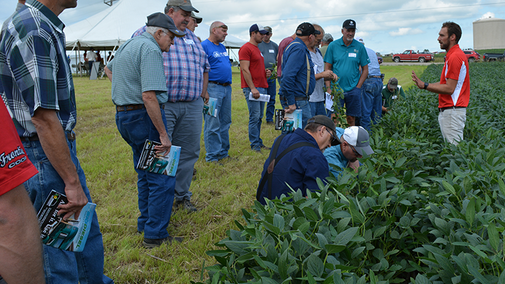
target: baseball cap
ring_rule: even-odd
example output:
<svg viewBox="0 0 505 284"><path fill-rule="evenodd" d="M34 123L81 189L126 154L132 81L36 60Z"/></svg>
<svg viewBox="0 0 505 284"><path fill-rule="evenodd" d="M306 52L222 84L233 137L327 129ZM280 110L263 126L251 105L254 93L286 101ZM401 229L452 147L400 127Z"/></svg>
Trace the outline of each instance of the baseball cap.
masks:
<svg viewBox="0 0 505 284"><path fill-rule="evenodd" d="M374 153L370 146L369 141L370 140L368 132L364 128L360 126L352 126L345 129L343 136L345 141L355 148L357 152L361 155L365 154L370 155Z"/></svg>
<svg viewBox="0 0 505 284"><path fill-rule="evenodd" d="M305 23L301 23L297 28L296 33L297 36L308 36L312 34L316 35L320 34L320 31L316 30L312 24L307 22L303 22Z"/></svg>
<svg viewBox="0 0 505 284"><path fill-rule="evenodd" d="M264 28L268 33L272 33L272 28L269 26L265 26Z"/></svg>
<svg viewBox="0 0 505 284"><path fill-rule="evenodd" d="M398 83L398 82L397 78L393 77L389 79L388 83L393 89L397 89Z"/></svg>
<svg viewBox="0 0 505 284"><path fill-rule="evenodd" d="M350 29L356 29L356 23L355 21L351 19L346 19L348 20L345 20L343 24L343 28Z"/></svg>
<svg viewBox="0 0 505 284"><path fill-rule="evenodd" d="M159 12L151 14L147 17L148 21L147 20L146 26L152 26L159 27L167 29L176 35L174 36L181 37L185 36L185 32L178 30L173 21L168 15Z"/></svg>
<svg viewBox="0 0 505 284"><path fill-rule="evenodd" d="M364 41L362 37L355 37L354 39L358 41L363 44L364 44Z"/></svg>
<svg viewBox="0 0 505 284"><path fill-rule="evenodd" d="M170 0L167 2L167 6L175 6L179 7L183 10L189 12L190 12L194 11L198 13L199 11L191 5L191 0Z"/></svg>
<svg viewBox="0 0 505 284"><path fill-rule="evenodd" d="M324 115L316 115L308 120L306 124L310 124L313 123L322 125L331 130L332 137L331 146L339 145L340 144L340 140L335 136L336 130L334 122L328 116Z"/></svg>
<svg viewBox="0 0 505 284"><path fill-rule="evenodd" d="M250 33L257 31L261 32L259 33L261 34L265 34L269 32L262 26L257 24L253 24L250 28Z"/></svg>
<svg viewBox="0 0 505 284"><path fill-rule="evenodd" d="M194 14L194 12L191 12L191 17L195 19L197 24L200 24L202 22L203 18L199 17Z"/></svg>
<svg viewBox="0 0 505 284"><path fill-rule="evenodd" d="M325 35L323 37L322 41L325 42L329 43L333 41L333 38L331 34L329 33L325 33Z"/></svg>

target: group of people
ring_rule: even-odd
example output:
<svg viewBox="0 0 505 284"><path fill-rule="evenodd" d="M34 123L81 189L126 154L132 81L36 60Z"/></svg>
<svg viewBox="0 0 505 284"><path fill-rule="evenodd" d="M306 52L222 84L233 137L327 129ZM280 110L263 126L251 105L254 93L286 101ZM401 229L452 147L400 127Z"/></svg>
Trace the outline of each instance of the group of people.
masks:
<svg viewBox="0 0 505 284"><path fill-rule="evenodd" d="M7 283L57 283L114 283L103 272L103 243L97 217L94 212L86 246L83 252L72 252L41 245L35 213L53 189L67 196L68 202L58 206L63 219L77 218L81 210L92 199L76 151L76 136L73 130L77 120L73 80L65 49L64 25L58 17L65 9L77 7L77 0L26 0L9 20L2 33L0 48L0 90L3 99L0 103L0 118L2 122L0 182L0 274ZM112 84L111 98L116 106L116 123L119 133L132 148L134 169L146 139L160 142L156 149L160 155L166 155L173 145L182 146L176 177L160 175L137 169L138 203L140 214L137 221L137 232L144 235L143 246L151 248L182 239L170 236L167 231L173 206L191 213L198 210L191 201L190 185L195 172L194 165L200 155L200 137L204 120L205 161L218 163L230 158L229 130L231 123L231 63L223 44L229 27L217 20L210 27L209 38L201 42L187 25L193 21L198 24L197 10L189 0L169 0L163 13L155 13L147 17L147 24L137 30L129 41L120 47L104 70ZM287 113L301 108L303 116L303 128L277 138L264 167L257 196L260 201L277 197L288 192L289 187L316 190L316 178L326 179L332 169L335 176L345 167L356 169L359 165L358 158L372 154L368 133L363 127L354 125L361 112L361 103L352 102L369 79L376 79L368 67L369 59L365 46L353 39L357 23L347 19L342 29L343 37L334 41L324 33L322 27L308 23L300 24L293 35L285 39L278 47L270 42L271 28L253 24L249 30L250 40L240 49L241 84L249 111L249 136L252 151L270 150L259 137L265 103L254 100L276 88L272 75L276 66L280 102ZM465 109L469 98L468 65L462 62L458 42L462 30L452 24L442 26L439 38L441 47L449 51L440 83L425 83L412 74L417 87L440 93L440 123L444 137L450 142L461 140ZM337 80L346 93L343 103L347 104L349 129L338 129L328 114L319 114L318 100L310 101L312 95L323 83L327 86ZM203 106L210 98L217 99L218 115L202 114ZM390 79L386 89L393 101L399 82ZM329 43L324 54L317 48L320 42Z"/></svg>

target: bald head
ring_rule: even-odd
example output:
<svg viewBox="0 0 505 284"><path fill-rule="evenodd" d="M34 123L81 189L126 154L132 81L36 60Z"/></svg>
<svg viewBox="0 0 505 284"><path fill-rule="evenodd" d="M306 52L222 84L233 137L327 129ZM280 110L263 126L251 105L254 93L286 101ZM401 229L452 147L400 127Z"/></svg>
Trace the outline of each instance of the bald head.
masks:
<svg viewBox="0 0 505 284"><path fill-rule="evenodd" d="M209 41L214 42L212 43L218 44L224 41L227 35L227 33L228 27L223 22L219 21L215 21L210 25L209 36Z"/></svg>

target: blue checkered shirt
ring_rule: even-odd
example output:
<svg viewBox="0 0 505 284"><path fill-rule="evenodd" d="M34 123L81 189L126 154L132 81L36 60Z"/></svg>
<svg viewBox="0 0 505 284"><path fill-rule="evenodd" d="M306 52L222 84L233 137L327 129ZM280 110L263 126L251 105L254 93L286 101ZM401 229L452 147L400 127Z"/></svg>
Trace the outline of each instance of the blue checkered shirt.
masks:
<svg viewBox="0 0 505 284"><path fill-rule="evenodd" d="M76 119L75 93L70 66L65 51L65 36L63 32L64 25L56 15L48 8L36 0L28 0L25 6L14 16L5 33L0 45L0 78L9 107L12 112L18 134L23 137L33 136L36 131L31 119L36 109L40 108L55 110L61 124L65 131L71 131L75 125Z"/></svg>
<svg viewBox="0 0 505 284"><path fill-rule="evenodd" d="M206 53L196 35L188 29L185 29L186 34L183 38L174 37L174 43L169 52L163 52L163 59L164 71L167 83L168 99L169 102L185 101L194 101L200 97L203 89L203 72L209 72L210 68ZM136 31L132 36L133 37L142 35L146 30L146 25Z"/></svg>

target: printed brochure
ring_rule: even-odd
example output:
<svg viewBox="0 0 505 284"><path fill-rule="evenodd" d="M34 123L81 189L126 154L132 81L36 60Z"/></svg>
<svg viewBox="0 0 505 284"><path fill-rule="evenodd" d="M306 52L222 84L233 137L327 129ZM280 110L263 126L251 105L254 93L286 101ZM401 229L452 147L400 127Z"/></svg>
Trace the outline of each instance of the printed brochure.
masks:
<svg viewBox="0 0 505 284"><path fill-rule="evenodd" d="M154 148L154 146L161 145L161 143L154 141L146 140L141 155L137 164L137 169L145 170L152 173L163 174L171 176L175 176L176 174L180 156L181 147L172 145L170 152L166 156L158 154Z"/></svg>
<svg viewBox="0 0 505 284"><path fill-rule="evenodd" d="M281 109L276 109L275 112L275 129L277 130L281 130L284 132L291 132L298 128L302 128L302 110L300 109L295 110L293 113L285 113L285 111Z"/></svg>
<svg viewBox="0 0 505 284"><path fill-rule="evenodd" d="M39 225L41 229L41 235L42 243L46 245L64 250L79 252L83 251L91 226L92 219L96 205L93 203L86 204L82 209L77 220L73 216L66 221L64 221L62 217L58 216L59 209L56 208L61 204L65 204L68 202L67 197L63 194L52 190L39 211L37 215L39 221Z"/></svg>
<svg viewBox="0 0 505 284"><path fill-rule="evenodd" d="M217 117L218 109L216 108L217 104L217 98L209 98L209 99L208 103L205 103L203 109L203 114L206 114L212 116Z"/></svg>
<svg viewBox="0 0 505 284"><path fill-rule="evenodd" d="M252 94L252 93L251 91L249 95L249 99L250 101L254 101L269 102L270 100L270 95L266 94L260 94L260 97L257 99L254 98Z"/></svg>

